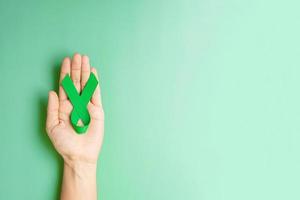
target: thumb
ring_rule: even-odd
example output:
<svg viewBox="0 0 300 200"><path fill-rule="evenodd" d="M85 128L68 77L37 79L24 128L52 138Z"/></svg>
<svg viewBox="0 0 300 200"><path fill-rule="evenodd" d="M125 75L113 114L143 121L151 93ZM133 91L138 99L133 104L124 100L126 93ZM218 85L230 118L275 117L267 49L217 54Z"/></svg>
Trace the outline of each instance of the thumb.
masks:
<svg viewBox="0 0 300 200"><path fill-rule="evenodd" d="M50 133L55 126L59 124L58 114L59 108L59 102L58 97L55 91L50 91L48 95L48 102L47 113L46 126L46 130L48 134Z"/></svg>

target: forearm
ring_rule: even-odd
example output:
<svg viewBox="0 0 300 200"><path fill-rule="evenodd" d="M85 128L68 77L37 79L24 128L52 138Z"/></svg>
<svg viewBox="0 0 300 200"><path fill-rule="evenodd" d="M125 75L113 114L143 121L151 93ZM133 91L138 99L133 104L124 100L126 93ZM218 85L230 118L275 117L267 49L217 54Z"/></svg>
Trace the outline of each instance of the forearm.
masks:
<svg viewBox="0 0 300 200"><path fill-rule="evenodd" d="M76 161L65 161L64 163L64 167L62 187L61 196L61 200L87 200L85 199L93 200L97 200L97 196L96 175L96 163L87 163Z"/></svg>

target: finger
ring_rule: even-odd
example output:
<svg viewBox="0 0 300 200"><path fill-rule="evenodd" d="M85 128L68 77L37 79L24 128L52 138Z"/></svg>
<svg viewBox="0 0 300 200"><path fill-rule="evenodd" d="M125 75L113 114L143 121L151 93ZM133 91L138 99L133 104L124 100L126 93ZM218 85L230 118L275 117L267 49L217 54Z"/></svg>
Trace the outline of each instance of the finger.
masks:
<svg viewBox="0 0 300 200"><path fill-rule="evenodd" d="M66 57L63 61L62 63L60 75L60 81L58 82L62 83L61 82L66 75L69 74L70 74L71 62L70 58ZM67 99L67 96L62 86L60 84L59 89L59 100L62 101Z"/></svg>
<svg viewBox="0 0 300 200"><path fill-rule="evenodd" d="M54 91L50 91L48 97L47 117L46 122L46 129L48 134L50 134L53 128L59 124L58 112L59 110L59 100L57 95Z"/></svg>
<svg viewBox="0 0 300 200"><path fill-rule="evenodd" d="M81 89L82 91L85 85L88 80L90 73L90 68L89 57L85 55L83 55L82 58L81 74Z"/></svg>
<svg viewBox="0 0 300 200"><path fill-rule="evenodd" d="M91 99L91 101L94 105L102 108L101 93L100 88L100 84L98 84L93 95ZM98 73L97 75L97 71L93 66L91 69L92 74L93 72L96 77L99 83Z"/></svg>
<svg viewBox="0 0 300 200"><path fill-rule="evenodd" d="M74 84L78 92L80 92L80 88L81 72L81 55L77 53L75 53L72 60L71 67L71 77Z"/></svg>

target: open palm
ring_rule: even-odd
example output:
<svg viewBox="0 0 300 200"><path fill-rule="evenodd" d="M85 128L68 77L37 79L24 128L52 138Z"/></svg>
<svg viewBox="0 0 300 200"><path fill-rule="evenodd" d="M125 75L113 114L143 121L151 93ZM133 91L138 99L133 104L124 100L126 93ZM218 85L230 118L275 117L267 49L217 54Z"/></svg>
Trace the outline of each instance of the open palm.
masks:
<svg viewBox="0 0 300 200"><path fill-rule="evenodd" d="M101 102L100 87L98 85L90 101L87 106L91 119L89 127L85 134L77 134L72 127L70 120L70 114L73 108L62 86L59 87L59 96L54 91L50 91L49 94L47 114L46 127L47 132L53 144L56 149L64 159L69 161L76 160L92 163L96 163L98 158L102 143L104 131L104 114ZM60 83L65 76L65 75L70 74L72 80L79 94L83 89L88 80L91 71L98 78L97 72L95 68L90 67L89 58L76 53L71 60L70 58L65 58L62 63L60 77Z"/></svg>

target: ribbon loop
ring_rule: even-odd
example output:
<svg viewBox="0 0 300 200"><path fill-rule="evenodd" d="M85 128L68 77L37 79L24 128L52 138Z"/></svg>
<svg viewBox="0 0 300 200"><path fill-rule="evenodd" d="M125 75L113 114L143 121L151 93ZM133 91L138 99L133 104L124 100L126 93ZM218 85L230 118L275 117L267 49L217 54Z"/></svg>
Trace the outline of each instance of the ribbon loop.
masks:
<svg viewBox="0 0 300 200"><path fill-rule="evenodd" d="M85 133L87 131L90 121L90 117L89 113L87 109L87 105L92 97L95 90L98 84L98 83L97 79L93 73L90 73L89 79L88 80L84 88L81 93L79 95L69 75L67 74L62 81L61 84L65 91L70 101L73 106L73 109L70 116L71 122L72 125L75 131L79 134ZM83 124L82 126L77 125L80 118Z"/></svg>

